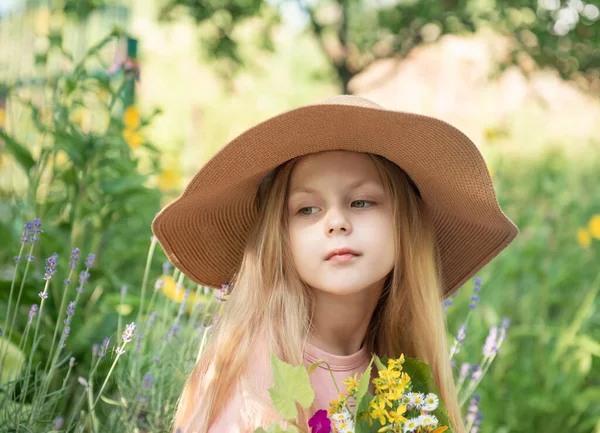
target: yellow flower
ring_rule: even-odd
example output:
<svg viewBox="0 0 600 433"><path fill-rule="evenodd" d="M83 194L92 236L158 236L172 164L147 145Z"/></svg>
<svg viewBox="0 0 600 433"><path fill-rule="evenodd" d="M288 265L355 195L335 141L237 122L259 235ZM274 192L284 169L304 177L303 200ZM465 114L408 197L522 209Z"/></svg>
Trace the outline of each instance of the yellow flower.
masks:
<svg viewBox="0 0 600 433"><path fill-rule="evenodd" d="M177 288L177 282L170 276L161 275L160 279L162 279L164 284L162 286L162 293L168 298L173 301L177 303L181 303L183 301L185 290L183 287ZM193 308L196 304L204 302L204 303L208 302L208 298L206 297L200 292L198 297L196 297L196 292L190 291L187 299L185 308L188 313L191 313Z"/></svg>
<svg viewBox="0 0 600 433"><path fill-rule="evenodd" d="M405 405L399 405L397 409L392 411L388 413L389 422L391 423L395 423L406 422L407 418L403 417L402 415L406 412L407 408Z"/></svg>
<svg viewBox="0 0 600 433"><path fill-rule="evenodd" d="M600 239L600 214L595 214L590 220L588 226L589 231L592 237L597 238L595 239Z"/></svg>
<svg viewBox="0 0 600 433"><path fill-rule="evenodd" d="M81 128L86 121L87 121L88 115L87 111L83 108L79 107L72 112L69 117L70 122L77 125Z"/></svg>
<svg viewBox="0 0 600 433"><path fill-rule="evenodd" d="M404 362L404 356L402 353L401 356L397 359L389 359L388 362L388 368L396 369L400 369L402 368L401 366Z"/></svg>
<svg viewBox="0 0 600 433"><path fill-rule="evenodd" d="M178 170L172 169L165 169L160 174L158 182L158 186L161 191L167 191L178 188L181 176Z"/></svg>
<svg viewBox="0 0 600 433"><path fill-rule="evenodd" d="M143 144L144 140L143 136L138 132L130 129L127 129L123 130L123 136L128 145L133 149L139 148L142 144Z"/></svg>
<svg viewBox="0 0 600 433"><path fill-rule="evenodd" d="M135 129L140 125L141 121L140 115L138 109L132 105L127 108L124 113L123 118L123 122L126 127L130 129Z"/></svg>
<svg viewBox="0 0 600 433"><path fill-rule="evenodd" d="M357 378L359 373L355 373L354 377L347 377L349 378L343 380L343 382L346 386L346 389L349 395L351 395L357 392L358 388L358 382L361 380Z"/></svg>
<svg viewBox="0 0 600 433"><path fill-rule="evenodd" d="M6 114L4 110L5 109L0 108L0 128L4 127L5 126Z"/></svg>
<svg viewBox="0 0 600 433"><path fill-rule="evenodd" d="M577 240L580 246L584 247L585 248L589 248L589 247L591 243L591 239L590 232L584 228L580 228L577 232Z"/></svg>
<svg viewBox="0 0 600 433"><path fill-rule="evenodd" d="M377 402L374 400L370 404L371 409L370 414L372 419L378 419L381 425L385 425L386 421L385 417L389 414L385 408L385 403L382 399Z"/></svg>

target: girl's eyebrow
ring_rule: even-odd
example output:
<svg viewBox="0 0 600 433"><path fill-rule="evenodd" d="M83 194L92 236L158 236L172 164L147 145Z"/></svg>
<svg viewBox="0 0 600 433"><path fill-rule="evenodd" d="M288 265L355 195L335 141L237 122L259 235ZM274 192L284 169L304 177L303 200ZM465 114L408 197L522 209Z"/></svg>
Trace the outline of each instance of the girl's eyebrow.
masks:
<svg viewBox="0 0 600 433"><path fill-rule="evenodd" d="M351 190L356 188L365 184L371 183L375 185L380 186L376 182L371 179L361 179L347 186L345 190ZM290 198L293 194L305 192L303 193L318 193L318 190L308 187L299 187L291 190L289 194Z"/></svg>

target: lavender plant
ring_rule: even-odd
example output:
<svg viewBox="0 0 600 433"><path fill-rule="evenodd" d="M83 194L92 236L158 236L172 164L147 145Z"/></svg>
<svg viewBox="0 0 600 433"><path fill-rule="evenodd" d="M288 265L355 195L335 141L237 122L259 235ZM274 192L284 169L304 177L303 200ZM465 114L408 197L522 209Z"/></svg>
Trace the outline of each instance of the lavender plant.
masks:
<svg viewBox="0 0 600 433"><path fill-rule="evenodd" d="M61 265L60 257L55 254L46 259L44 273L44 288L39 293L40 303L29 306L24 330L17 347L5 333L13 335L12 324L19 325L19 317L24 309L18 303L30 271L28 265L19 286L15 276L9 298L16 301L9 304L4 327L0 328L0 359L3 365L16 373L9 379L0 381L0 425L12 431L127 431L135 429L156 432L171 431L171 423L179 391L204 346L212 323L222 305L221 292L197 285L193 291L179 270L170 274L171 265L167 263L162 266L163 273L156 278L153 292L145 310L139 311L134 322L127 324L123 332L118 329L116 335L120 335L120 343L111 345L113 332L100 342L91 344L91 364L89 369L82 368L80 360L73 356L70 340L72 322L85 307L80 297L93 275L94 255L89 254L79 275L79 284L74 288L70 285L72 276L77 272L81 250L74 248L68 262L69 276L65 281L60 299L64 309L64 320L55 323L54 331L41 325L45 319L44 303L53 301L51 292L46 290ZM39 340L53 336L52 357L45 362L35 362ZM41 220L25 223L25 233L18 258L22 255L35 227L35 238L41 231ZM125 298L126 290L123 286L118 290L120 294L120 319L126 319ZM153 235L146 262L151 263L157 241ZM147 266L140 291L145 292L151 273ZM22 355L23 362L10 366L15 358L7 355L16 351ZM170 291L173 280L177 279L175 297ZM16 259L14 275L18 275L18 268L23 260ZM30 247L27 255L32 258L36 248ZM36 264L30 258L25 264ZM178 301L180 292L184 296Z"/></svg>

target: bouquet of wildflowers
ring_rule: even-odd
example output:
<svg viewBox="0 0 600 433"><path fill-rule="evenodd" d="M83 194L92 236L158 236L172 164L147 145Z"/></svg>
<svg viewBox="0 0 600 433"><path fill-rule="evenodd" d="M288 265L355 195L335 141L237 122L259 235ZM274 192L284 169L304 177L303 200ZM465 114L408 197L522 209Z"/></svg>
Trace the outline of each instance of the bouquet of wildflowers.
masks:
<svg viewBox="0 0 600 433"><path fill-rule="evenodd" d="M339 392L338 399L330 402L329 410L319 409L308 422L312 433L375 433L392 432L439 433L449 430L447 410L435 392L436 388L428 366L414 358L406 358L402 355L396 359L381 359L376 354L362 376L357 374L344 380L346 392ZM308 376L322 361L311 364L307 370L303 365L295 367L281 361L272 354L271 358L275 382L275 387L269 390L274 407L287 420L294 420L297 416L296 402L307 408L311 406L315 396ZM275 424L267 429L259 428L253 433L278 432L306 432L294 421L290 421L291 426L285 430ZM368 391L373 361L378 369L378 376L372 380L376 395L371 395ZM355 410L351 409L349 402L353 398Z"/></svg>

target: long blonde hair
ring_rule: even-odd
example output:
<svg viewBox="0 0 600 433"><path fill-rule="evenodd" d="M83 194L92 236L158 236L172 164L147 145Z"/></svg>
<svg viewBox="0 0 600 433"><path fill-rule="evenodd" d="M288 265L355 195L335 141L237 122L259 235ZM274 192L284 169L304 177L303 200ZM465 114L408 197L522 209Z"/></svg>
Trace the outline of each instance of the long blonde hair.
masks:
<svg viewBox="0 0 600 433"><path fill-rule="evenodd" d="M240 268L230 283L231 293L223 312L213 329L208 343L185 384L175 416L174 429L181 428L183 432L206 433L210 424L236 387L239 377L252 373L245 369L262 337L266 342L266 348L280 359L295 366L303 363L303 344L310 330L313 293L300 279L294 268L289 246L286 204L289 178L297 158L283 164L264 180L257 197L258 219L248 239ZM429 364L441 398L447 407L452 428L455 433L464 433L448 352L446 327L442 311L442 295L440 270L437 264L433 227L427 207L409 176L395 164L378 155L367 154L375 164L393 204L396 254L394 269L388 277L366 333L365 343L369 352L396 358L403 354L408 357L415 357ZM308 430L307 423L315 408L299 409L298 423ZM263 422L276 416L264 389L263 410L272 417L265 417Z"/></svg>

